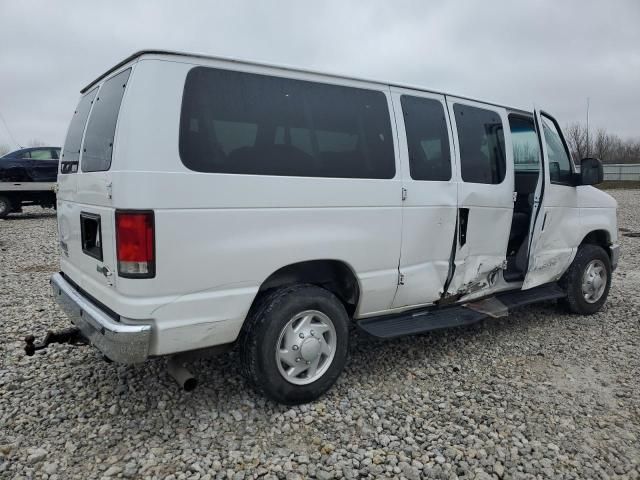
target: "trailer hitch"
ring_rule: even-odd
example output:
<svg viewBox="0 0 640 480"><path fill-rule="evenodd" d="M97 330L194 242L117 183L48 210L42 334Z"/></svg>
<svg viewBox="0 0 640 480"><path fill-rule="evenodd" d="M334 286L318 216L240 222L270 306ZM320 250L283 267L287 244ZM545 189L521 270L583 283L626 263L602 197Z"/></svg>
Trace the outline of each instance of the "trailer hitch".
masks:
<svg viewBox="0 0 640 480"><path fill-rule="evenodd" d="M87 339L83 336L78 328L74 327L70 327L56 332L48 331L43 341L36 343L34 335L27 335L24 340L26 344L24 350L27 356L33 356L37 350L45 349L50 344L57 343L61 344L82 345L88 344Z"/></svg>

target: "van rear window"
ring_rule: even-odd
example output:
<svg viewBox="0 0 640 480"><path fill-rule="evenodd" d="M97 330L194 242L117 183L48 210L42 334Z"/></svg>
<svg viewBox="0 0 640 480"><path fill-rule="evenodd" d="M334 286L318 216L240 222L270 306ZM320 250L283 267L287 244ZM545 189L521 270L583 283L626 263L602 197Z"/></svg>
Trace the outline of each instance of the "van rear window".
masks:
<svg viewBox="0 0 640 480"><path fill-rule="evenodd" d="M109 170L111 163L116 124L124 92L131 70L127 69L105 82L100 89L96 98L94 107L91 112L84 140L82 158L82 172L104 171Z"/></svg>
<svg viewBox="0 0 640 480"><path fill-rule="evenodd" d="M288 176L383 179L395 176L395 164L393 144L387 100L383 92L204 67L195 67L188 73L184 89L181 115L179 148L182 161L187 168L201 172Z"/></svg>
<svg viewBox="0 0 640 480"><path fill-rule="evenodd" d="M72 118L68 130L64 145L63 153L60 165L60 174L76 173L78 169L78 163L81 146L82 137L88 116L94 99L97 92L97 88L86 94L81 98Z"/></svg>

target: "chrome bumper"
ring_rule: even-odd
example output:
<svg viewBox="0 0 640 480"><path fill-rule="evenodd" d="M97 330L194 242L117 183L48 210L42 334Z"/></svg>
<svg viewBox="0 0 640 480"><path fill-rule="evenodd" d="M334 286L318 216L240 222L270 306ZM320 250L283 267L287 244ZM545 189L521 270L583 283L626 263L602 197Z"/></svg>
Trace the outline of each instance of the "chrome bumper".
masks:
<svg viewBox="0 0 640 480"><path fill-rule="evenodd" d="M608 247L610 248L611 266L612 270L614 270L617 268L620 255L620 246L619 244L615 244Z"/></svg>
<svg viewBox="0 0 640 480"><path fill-rule="evenodd" d="M143 361L148 357L149 346L151 338L151 325L134 325L117 322L87 299L66 280L59 272L52 276L50 281L55 299L62 309L69 317L73 324L80 329L83 335L109 359L120 363L131 364Z"/></svg>

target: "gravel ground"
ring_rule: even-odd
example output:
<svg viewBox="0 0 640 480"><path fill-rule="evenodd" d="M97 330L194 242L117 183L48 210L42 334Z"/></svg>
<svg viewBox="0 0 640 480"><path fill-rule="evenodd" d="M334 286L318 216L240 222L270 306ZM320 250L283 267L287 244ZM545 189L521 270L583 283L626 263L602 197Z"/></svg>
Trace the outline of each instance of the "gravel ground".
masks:
<svg viewBox="0 0 640 480"><path fill-rule="evenodd" d="M193 364L202 384L194 393L182 393L166 375L164 359L133 367L106 364L92 348L55 345L44 354L25 358L20 339L26 334L69 325L48 295L48 276L57 269L55 215L34 207L0 224L0 478L167 478L353 478L357 477L454 478L640 478L640 359L639 290L640 274L639 238L621 237L623 261L615 275L608 304L601 313L590 318L561 314L553 303L529 308L504 319L488 321L469 327L387 342L378 342L354 335L349 365L334 389L317 403L291 408L270 403L247 389L239 373L235 352ZM613 191L620 204L619 227L640 232L640 191Z"/></svg>

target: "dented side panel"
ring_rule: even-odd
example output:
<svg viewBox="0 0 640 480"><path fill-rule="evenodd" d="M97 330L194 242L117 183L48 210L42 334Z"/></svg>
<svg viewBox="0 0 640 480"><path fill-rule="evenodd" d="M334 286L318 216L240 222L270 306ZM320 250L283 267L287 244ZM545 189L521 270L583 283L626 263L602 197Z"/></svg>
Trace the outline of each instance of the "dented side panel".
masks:
<svg viewBox="0 0 640 480"><path fill-rule="evenodd" d="M512 210L508 208L475 208L471 207L468 219L467 236L466 244L459 246L455 258L455 272L448 290L448 295L456 295L472 293L492 286L496 281L495 273L503 269L505 265L507 245L512 215Z"/></svg>
<svg viewBox="0 0 640 480"><path fill-rule="evenodd" d="M468 209L466 232L463 239L458 235L451 280L444 297L460 298L473 293L488 292L494 287L501 276L499 272L506 267L506 254L513 213L514 172L512 146L507 113L505 109L453 97L446 97L449 110L453 131L458 132L453 108L456 103L494 111L499 115L503 126L506 169L503 181L499 184L470 183L462 181L462 172L459 172L461 180L458 191L458 209ZM456 151L457 165L460 165L460 148L458 136L454 135Z"/></svg>
<svg viewBox="0 0 640 480"><path fill-rule="evenodd" d="M579 246L587 235L594 231L606 231L610 243L617 243L616 208L615 201L607 194L589 186L570 187L550 184L542 208L544 228L536 236L532 245L533 254L530 258L529 269L523 285L523 289L558 280L569 267L575 256Z"/></svg>
<svg viewBox="0 0 640 480"><path fill-rule="evenodd" d="M543 206L540 213L544 227L536 237L531 247L532 251L530 258L528 271L522 288L527 289L550 282L558 280L570 265L575 255L581 239L581 228L579 214L574 202L573 206ZM570 197L571 192L567 191L567 195L562 195L570 205ZM547 196L552 196L552 192L548 192Z"/></svg>
<svg viewBox="0 0 640 480"><path fill-rule="evenodd" d="M535 112L537 128L543 155L543 165L544 177L536 195L541 197L538 215L534 215L535 224L532 230L528 267L522 289L528 289L559 279L571 263L577 251L578 246L584 236L582 230L578 205L578 195L576 187L569 185L554 184L550 182L548 152L543 130L540 129L541 121L540 112Z"/></svg>

